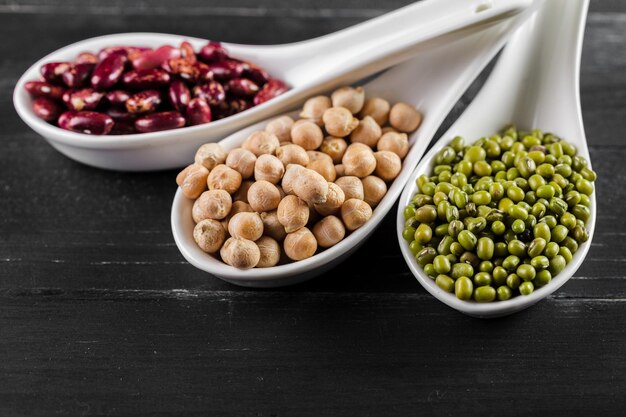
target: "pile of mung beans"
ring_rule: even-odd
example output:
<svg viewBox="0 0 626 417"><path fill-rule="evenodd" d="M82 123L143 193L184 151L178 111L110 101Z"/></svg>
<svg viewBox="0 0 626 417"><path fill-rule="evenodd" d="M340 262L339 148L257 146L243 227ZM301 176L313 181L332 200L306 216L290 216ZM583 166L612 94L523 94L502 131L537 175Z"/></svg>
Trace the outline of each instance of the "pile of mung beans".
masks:
<svg viewBox="0 0 626 417"><path fill-rule="evenodd" d="M271 267L281 263L304 260L338 243L351 232L361 228L371 217L374 209L384 197L390 184L401 171L402 161L409 151L408 133L418 128L423 116L412 106L401 102L392 105L381 97L366 98L364 88L341 87L328 96L315 96L306 101L296 121L286 115L271 120L262 131L254 131L238 148L226 150L216 143L205 144L198 149L194 162L177 175L177 183L186 197L194 200L191 215L195 223L193 236L199 248L236 268Z"/></svg>
<svg viewBox="0 0 626 417"><path fill-rule="evenodd" d="M442 290L455 294L458 299L481 302L504 301L519 295L529 295L536 289L549 283L572 259L579 246L589 238L586 224L590 217L590 196L593 192L596 173L589 167L586 159L578 155L575 146L553 134L536 129L526 133L511 127L499 134L482 138L469 146L458 136L436 154L432 173L417 178L418 191L404 210L405 224L403 235L417 262Z"/></svg>

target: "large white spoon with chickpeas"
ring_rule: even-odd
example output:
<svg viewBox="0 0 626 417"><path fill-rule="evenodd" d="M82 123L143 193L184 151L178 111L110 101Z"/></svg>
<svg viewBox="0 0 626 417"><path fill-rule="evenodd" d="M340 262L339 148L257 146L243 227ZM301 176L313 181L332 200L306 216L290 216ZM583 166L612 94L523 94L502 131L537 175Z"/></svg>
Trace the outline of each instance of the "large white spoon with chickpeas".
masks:
<svg viewBox="0 0 626 417"><path fill-rule="evenodd" d="M255 124L218 142L201 145L189 166L178 175L179 188L174 199L171 216L173 235L182 254L191 264L224 280L238 285L254 287L276 287L302 282L327 270L354 252L371 234L391 208L443 119L472 81L502 46L519 21L509 20L493 24L490 28L441 44L431 44L415 58L388 71L359 87L344 87L308 99L302 109Z"/></svg>

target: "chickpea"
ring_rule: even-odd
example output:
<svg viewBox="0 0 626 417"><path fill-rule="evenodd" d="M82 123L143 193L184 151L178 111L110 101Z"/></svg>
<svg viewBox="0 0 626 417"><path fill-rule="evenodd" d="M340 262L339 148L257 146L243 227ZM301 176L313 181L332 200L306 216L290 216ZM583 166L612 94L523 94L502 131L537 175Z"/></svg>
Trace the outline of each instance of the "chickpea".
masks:
<svg viewBox="0 0 626 417"><path fill-rule="evenodd" d="M239 269L250 269L257 265L260 260L260 251L257 245L253 241L231 237L226 240L220 251L221 259L227 264Z"/></svg>
<svg viewBox="0 0 626 417"><path fill-rule="evenodd" d="M192 214L193 220L197 223L205 219L211 219L220 220L226 217L230 211L232 206L232 200L230 194L224 190L210 190L202 193L198 199L193 203Z"/></svg>
<svg viewBox="0 0 626 417"><path fill-rule="evenodd" d="M312 150L318 148L322 143L324 135L320 127L312 121L306 120L299 120L293 124L291 131L292 143L299 145L306 150Z"/></svg>
<svg viewBox="0 0 626 417"><path fill-rule="evenodd" d="M229 213L225 218L220 221L225 231L228 232L229 223L233 216L239 213L244 212L254 212L250 205L244 202L240 201L233 201L231 209Z"/></svg>
<svg viewBox="0 0 626 417"><path fill-rule="evenodd" d="M259 156L255 165L254 173L256 181L263 180L276 184L281 180L285 170L283 163L274 155L265 154L260 156Z"/></svg>
<svg viewBox="0 0 626 417"><path fill-rule="evenodd" d="M209 253L214 253L220 250L226 238L226 233L219 221L211 219L205 219L200 222L194 227L193 236L195 241L202 251Z"/></svg>
<svg viewBox="0 0 626 417"><path fill-rule="evenodd" d="M263 223L258 213L254 212L241 212L234 215L230 220L228 224L228 232L232 237L246 239L254 241L260 238L263 233Z"/></svg>
<svg viewBox="0 0 626 417"><path fill-rule="evenodd" d="M387 123L389 117L390 107L389 102L381 98L377 97L374 97L366 100L362 109L360 113L360 117L363 118L366 116L371 116L376 122L380 127Z"/></svg>
<svg viewBox="0 0 626 417"><path fill-rule="evenodd" d="M252 152L257 157L263 154L275 154L276 150L280 145L278 138L274 134L263 131L256 131L251 134L242 144L242 148L246 149Z"/></svg>
<svg viewBox="0 0 626 417"><path fill-rule="evenodd" d="M342 138L348 136L358 125L359 121L354 117L350 111L342 107L332 107L324 112L323 117L324 126L329 134L335 137L340 137Z"/></svg>
<svg viewBox="0 0 626 417"><path fill-rule="evenodd" d="M322 126L322 117L324 113L328 108L332 107L331 99L326 96L318 96L310 98L306 101L301 112L299 116L304 119L308 119L318 125Z"/></svg>
<svg viewBox="0 0 626 417"><path fill-rule="evenodd" d="M227 166L235 170L240 173L243 179L247 179L251 177L254 173L254 169L257 158L251 151L241 148L236 148L229 152L225 162Z"/></svg>
<svg viewBox="0 0 626 417"><path fill-rule="evenodd" d="M254 211L259 212L271 211L277 208L281 200L280 192L276 186L270 182L264 180L260 180L251 185L248 191L248 202Z"/></svg>
<svg viewBox="0 0 626 417"><path fill-rule="evenodd" d="M345 236L346 230L341 220L335 216L327 216L317 223L315 225L312 231L316 239L319 246L325 248L332 247L342 240Z"/></svg>
<svg viewBox="0 0 626 417"><path fill-rule="evenodd" d="M294 195L288 195L282 200L278 206L277 213L278 220L284 227L286 232L289 233L293 232L305 226L308 222L310 210L306 202Z"/></svg>
<svg viewBox="0 0 626 417"><path fill-rule="evenodd" d="M334 164L340 163L343 156L348 145L346 141L342 138L337 138L330 136L324 139L320 148L321 152L322 152L330 156Z"/></svg>
<svg viewBox="0 0 626 417"><path fill-rule="evenodd" d="M310 204L324 203L326 201L326 197L328 193L328 183L324 177L315 171L307 168L303 168L293 182L292 189L294 194L296 195L306 202ZM284 182L282 187L285 187Z"/></svg>
<svg viewBox="0 0 626 417"><path fill-rule="evenodd" d="M256 266L261 268L266 267L272 267L278 264L280 260L281 254L281 250L280 246L276 240L268 236L263 236L255 242L259 249L260 253L260 259Z"/></svg>
<svg viewBox="0 0 626 417"><path fill-rule="evenodd" d="M371 174L376 169L376 159L373 152L369 146L361 143L351 143L348 147L342 159L342 164L345 166L345 175L355 176L362 178Z"/></svg>
<svg viewBox="0 0 626 417"><path fill-rule="evenodd" d="M336 166L335 164L336 178L339 178L345 176L345 168L343 164L337 164Z"/></svg>
<svg viewBox="0 0 626 417"><path fill-rule="evenodd" d="M194 199L198 198L200 194L206 190L207 186L207 179L210 171L202 165L195 163L188 166L179 173L176 178L176 182L185 196L190 199Z"/></svg>
<svg viewBox="0 0 626 417"><path fill-rule="evenodd" d="M224 190L231 194L235 193L241 185L242 181L242 177L240 173L225 165L221 164L216 166L208 175L207 182L209 190L223 189Z"/></svg>
<svg viewBox="0 0 626 417"><path fill-rule="evenodd" d="M362 108L364 104L365 93L362 87L353 88L351 87L342 87L332 92L331 98L333 107L342 107L347 109L353 114L358 113Z"/></svg>
<svg viewBox="0 0 626 417"><path fill-rule="evenodd" d="M357 199L364 200L364 190L362 182L358 177L352 176L346 176L336 179L335 184L341 188L344 193L345 200L350 199Z"/></svg>
<svg viewBox="0 0 626 417"><path fill-rule="evenodd" d="M386 126L382 128L381 131L383 135L389 132L401 133L399 131L390 126Z"/></svg>
<svg viewBox="0 0 626 417"><path fill-rule="evenodd" d="M294 194L293 188L295 183L299 176L306 168L300 165L296 164L290 164L286 166L285 173L282 180L281 185L283 189L286 194Z"/></svg>
<svg viewBox="0 0 626 417"><path fill-rule="evenodd" d="M367 176L362 181L364 193L364 201L369 204L372 208L376 207L385 195L387 191L387 186L385 182L381 178L374 176Z"/></svg>
<svg viewBox="0 0 626 417"><path fill-rule="evenodd" d="M324 177L325 181L331 182L336 179L336 174L334 166L331 160L320 159L310 162L307 166L307 168L315 171Z"/></svg>
<svg viewBox="0 0 626 417"><path fill-rule="evenodd" d="M283 244L285 253L290 259L297 261L308 258L314 255L317 249L317 242L313 234L308 228L303 227L294 232L287 234Z"/></svg>
<svg viewBox="0 0 626 417"><path fill-rule="evenodd" d="M291 142L291 129L295 121L290 117L285 115L286 116L281 116L274 119L267 124L265 128L265 131L276 136L280 142Z"/></svg>
<svg viewBox="0 0 626 417"><path fill-rule="evenodd" d="M396 129L402 132L411 132L417 129L421 122L422 118L421 113L412 106L406 103L400 102L397 103L391 108L389 118L390 124Z"/></svg>
<svg viewBox="0 0 626 417"><path fill-rule="evenodd" d="M241 201L247 203L248 203L248 193L249 189L252 185L255 182L248 180L244 181L242 181L242 183L240 187L234 195L233 193L233 201Z"/></svg>
<svg viewBox="0 0 626 417"><path fill-rule="evenodd" d="M276 152L276 155L285 167L289 164L296 164L304 166L308 164L310 160L305 149L298 145L294 144L289 144L279 147Z"/></svg>
<svg viewBox="0 0 626 417"><path fill-rule="evenodd" d="M393 152L397 155L402 159L406 156L409 150L409 144L407 135L405 133L401 133L390 131L391 132L384 133L379 140L376 146L378 151L389 151Z"/></svg>
<svg viewBox="0 0 626 417"><path fill-rule="evenodd" d="M390 181L396 178L400 171L402 167L402 163L400 157L394 153L390 151L379 151L374 153L374 156L376 160L376 165L375 174L380 178L385 181Z"/></svg>
<svg viewBox="0 0 626 417"><path fill-rule="evenodd" d="M204 166L210 171L219 164L223 164L226 159L227 153L219 144L215 143L208 143L201 146L197 151L194 159L196 163Z"/></svg>
<svg viewBox="0 0 626 417"><path fill-rule="evenodd" d="M285 196L286 196L286 194L281 185L276 185L277 190L278 189L281 201Z"/></svg>
<svg viewBox="0 0 626 417"><path fill-rule="evenodd" d="M309 163L312 162L320 160L325 160L332 163L332 159L328 154L318 151L312 150L307 151L307 153L309 157Z"/></svg>
<svg viewBox="0 0 626 417"><path fill-rule="evenodd" d="M264 233L269 236L278 241L283 241L287 233L283 225L279 222L277 214L277 210L272 210L272 211L260 213L261 218L263 222L264 229Z"/></svg>
<svg viewBox="0 0 626 417"><path fill-rule="evenodd" d="M327 196L326 202L319 204L314 205L315 210L320 214L326 216L337 212L345 200L345 194L339 185L333 183L329 183L329 190Z"/></svg>
<svg viewBox="0 0 626 417"><path fill-rule="evenodd" d="M365 201L357 199L347 199L341 207L341 217L348 230L353 231L359 228L371 218L372 214L372 209Z"/></svg>
<svg viewBox="0 0 626 417"><path fill-rule="evenodd" d="M365 118L360 121L359 124L351 134L351 143L363 143L371 148L375 147L378 141L382 134L380 126L376 122L373 118L369 116L365 116Z"/></svg>

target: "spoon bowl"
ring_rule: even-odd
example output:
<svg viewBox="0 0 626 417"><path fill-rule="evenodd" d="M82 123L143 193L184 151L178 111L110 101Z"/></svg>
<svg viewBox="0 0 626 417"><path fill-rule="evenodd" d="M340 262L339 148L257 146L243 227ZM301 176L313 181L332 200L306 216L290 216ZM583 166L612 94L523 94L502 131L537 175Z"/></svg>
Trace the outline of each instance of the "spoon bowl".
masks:
<svg viewBox="0 0 626 417"><path fill-rule="evenodd" d="M447 305L471 316L488 318L507 315L529 307L554 292L570 279L584 260L590 246L595 226L596 214L595 193L590 196L591 217L588 223L589 240L580 245L572 260L549 284L537 289L527 296L518 296L508 300L482 304L472 301L463 301L439 288L417 263L402 235L405 221L403 211L417 191L416 178L432 171L436 154L455 136L461 136L470 141L493 134L512 122L522 129L540 128L545 132L551 132L575 145L579 154L590 161L581 113L579 94L579 66L588 0L538 0L534 6L518 18L525 23L511 38L484 86L468 108L424 157L413 173L401 196L397 216L397 234L403 256L413 274L425 289Z"/></svg>
<svg viewBox="0 0 626 417"><path fill-rule="evenodd" d="M392 103L403 101L415 106L424 114L422 125L409 136L410 150L403 162L402 169L398 176L389 187L386 195L375 209L371 219L336 245L318 253L308 259L268 268L257 268L249 270L240 270L227 265L200 250L193 238L194 223L191 214L193 202L185 198L179 189L175 196L171 214L172 230L177 246L185 258L196 267L233 284L252 287L276 287L299 283L318 275L340 262L356 250L372 233L392 207L410 175L442 121L472 81L503 45L514 28L512 19L491 24L482 30L469 33L459 33L456 38L422 45L418 56L385 72L363 85L368 97L380 96ZM267 120L240 131L219 142L227 150L237 147L255 130L264 130Z"/></svg>
<svg viewBox="0 0 626 417"><path fill-rule="evenodd" d="M55 148L70 158L94 167L126 171L146 171L176 168L186 165L200 144L217 141L244 127L300 105L308 97L364 78L414 56L429 41L440 40L464 30L476 30L506 19L523 11L531 0L427 0L400 9L347 29L311 40L283 45L259 46L223 43L234 57L253 62L266 70L275 78L282 79L291 87L289 91L265 103L224 119L207 124L151 133L113 136L92 136L60 129L38 118L31 109L31 99L23 87L26 82L38 79L40 66L48 62L73 60L79 53L86 51L96 52L102 48L117 45L129 45L156 47L164 44L177 45L187 39L197 51L208 41L196 38L158 33L132 33L108 35L85 40L60 49L39 60L24 73L15 87L13 99L16 110L25 123L42 136Z"/></svg>

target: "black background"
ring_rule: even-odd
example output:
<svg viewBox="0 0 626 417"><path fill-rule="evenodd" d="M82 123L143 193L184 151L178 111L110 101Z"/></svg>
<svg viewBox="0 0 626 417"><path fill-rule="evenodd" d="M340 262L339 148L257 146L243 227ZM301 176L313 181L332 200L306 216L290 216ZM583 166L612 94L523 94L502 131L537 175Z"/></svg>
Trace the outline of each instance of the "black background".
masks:
<svg viewBox="0 0 626 417"><path fill-rule="evenodd" d="M135 415L340 416L499 414L618 415L625 405L626 373L625 198L626 160L626 4L622 1L592 0L582 56L581 89L583 112L592 161L597 172L598 214L595 237L585 263L563 288L531 309L502 319L478 320L463 316L432 298L413 278L400 255L394 232L394 209L371 239L343 265L306 284L277 290L251 290L231 286L188 265L177 250L170 232L169 217L176 171L132 174L108 172L80 165L59 154L19 120L12 107L11 94L19 75L38 58L68 43L103 34L132 31L177 33L232 42L273 44L301 40L335 31L409 3L405 0L295 1L280 0L184 1L29 0L0 2L0 225L0 415ZM450 125L480 86L478 82L457 106L443 128Z"/></svg>

